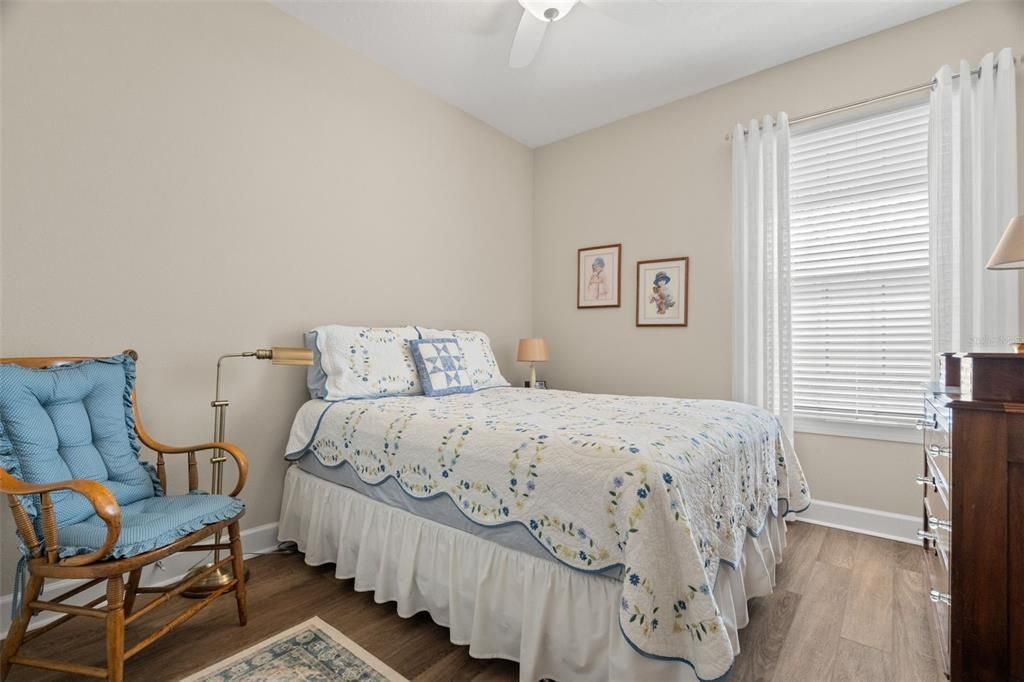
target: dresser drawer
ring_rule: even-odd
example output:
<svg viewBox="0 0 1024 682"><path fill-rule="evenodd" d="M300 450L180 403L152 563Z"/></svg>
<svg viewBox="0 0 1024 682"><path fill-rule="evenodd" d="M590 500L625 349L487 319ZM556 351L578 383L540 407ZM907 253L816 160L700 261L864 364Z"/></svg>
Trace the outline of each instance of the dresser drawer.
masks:
<svg viewBox="0 0 1024 682"><path fill-rule="evenodd" d="M949 573L945 566L939 553L935 547L929 547L926 551L926 566L928 581L927 587L929 592L921 598L929 600L931 616L933 620L936 646L945 674L949 677L950 669L950 606L948 602L950 589Z"/></svg>
<svg viewBox="0 0 1024 682"><path fill-rule="evenodd" d="M952 544L951 519L946 502L934 486L926 486L924 501L925 524L921 534L925 541L925 560L927 575L927 595L934 624L934 632L937 639L936 646L946 674L950 672L950 571L953 548Z"/></svg>
<svg viewBox="0 0 1024 682"><path fill-rule="evenodd" d="M933 483L926 486L926 497L931 493L947 511L945 516L949 516L948 511L951 507L951 486L947 477L951 472L951 460L948 456L925 453L925 460L927 476Z"/></svg>
<svg viewBox="0 0 1024 682"><path fill-rule="evenodd" d="M942 400L931 397L926 397L924 404L924 421L923 426L926 431L933 431L944 434L948 445L948 435L950 431L950 412L946 403Z"/></svg>
<svg viewBox="0 0 1024 682"><path fill-rule="evenodd" d="M934 477L936 486L941 492L947 507L951 496L951 490L953 485L952 474L952 458L949 411L943 404L927 398L924 402L924 412L921 427L923 433L922 438L925 459L928 464L928 474Z"/></svg>
<svg viewBox="0 0 1024 682"><path fill-rule="evenodd" d="M937 486L941 489L946 500L950 500L950 492L953 486L952 471L952 455L948 445L945 445L930 436L937 432L925 432L925 458L929 465L929 472L935 476Z"/></svg>
<svg viewBox="0 0 1024 682"><path fill-rule="evenodd" d="M927 486L924 499L925 521L924 531L935 538L929 541L929 547L937 550L940 561L948 572L952 559L953 544L951 515L946 501L934 486Z"/></svg>

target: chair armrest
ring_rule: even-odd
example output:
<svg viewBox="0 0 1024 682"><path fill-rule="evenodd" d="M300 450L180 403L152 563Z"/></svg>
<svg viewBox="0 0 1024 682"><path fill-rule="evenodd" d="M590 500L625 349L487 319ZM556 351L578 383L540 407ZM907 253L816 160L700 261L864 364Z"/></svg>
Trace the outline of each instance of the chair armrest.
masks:
<svg viewBox="0 0 1024 682"><path fill-rule="evenodd" d="M241 492L247 479L248 465L247 457L239 447L231 443L223 442L213 442L187 446L171 446L158 442L140 429L139 434L141 442L150 449L160 454L186 454L209 450L219 450L227 453L235 460L238 471L238 477L236 485L230 496L235 498Z"/></svg>
<svg viewBox="0 0 1024 682"><path fill-rule="evenodd" d="M107 527L107 534L103 545L92 553L71 557L60 562L64 565L75 566L85 565L101 559L111 552L119 537L121 526L121 512L119 504L113 494L102 484L89 480L73 480L51 483L33 484L24 482L0 470L0 493L15 495L48 494L55 491L69 490L85 496L93 507L95 512L104 522ZM52 526L52 532L56 535L56 523L54 518L47 519L44 508L44 526L48 521Z"/></svg>

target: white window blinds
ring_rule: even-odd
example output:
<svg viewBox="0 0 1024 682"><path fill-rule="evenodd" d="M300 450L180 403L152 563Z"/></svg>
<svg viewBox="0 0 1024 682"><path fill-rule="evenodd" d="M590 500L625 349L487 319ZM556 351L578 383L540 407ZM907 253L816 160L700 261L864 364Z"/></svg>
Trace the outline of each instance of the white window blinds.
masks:
<svg viewBox="0 0 1024 682"><path fill-rule="evenodd" d="M927 103L793 135L791 153L791 270L794 413L798 423L807 420L895 426L912 425L920 413L921 385L929 379L931 363L928 184L928 108Z"/></svg>

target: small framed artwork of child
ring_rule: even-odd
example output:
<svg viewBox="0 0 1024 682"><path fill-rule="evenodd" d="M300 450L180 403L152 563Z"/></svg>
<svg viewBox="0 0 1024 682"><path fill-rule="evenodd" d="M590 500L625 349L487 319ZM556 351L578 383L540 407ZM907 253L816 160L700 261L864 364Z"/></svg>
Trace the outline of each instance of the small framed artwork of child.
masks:
<svg viewBox="0 0 1024 682"><path fill-rule="evenodd" d="M688 257L642 261L637 262L637 283L636 326L687 326L688 288Z"/></svg>
<svg viewBox="0 0 1024 682"><path fill-rule="evenodd" d="M619 307L621 303L620 293L621 281L621 244L578 249L577 308L585 308Z"/></svg>

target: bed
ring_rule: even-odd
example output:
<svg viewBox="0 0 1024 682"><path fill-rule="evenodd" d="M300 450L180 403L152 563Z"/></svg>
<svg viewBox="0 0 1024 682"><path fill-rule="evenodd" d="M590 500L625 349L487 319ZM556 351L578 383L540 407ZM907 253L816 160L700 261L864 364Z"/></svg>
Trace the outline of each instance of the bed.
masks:
<svg viewBox="0 0 1024 682"><path fill-rule="evenodd" d="M354 578L356 590L373 590L378 602L395 601L402 617L426 610L475 656L518 660L522 680L713 680L727 675L739 650L736 631L747 623L746 600L770 593L785 544L785 516L809 506L809 492L797 458L777 419L763 409L734 402L586 394L564 391L497 387L440 397L404 396L342 401L309 400L295 415L286 457L295 464L287 471L279 530L280 539L296 541L309 564L335 563L338 578Z"/></svg>

